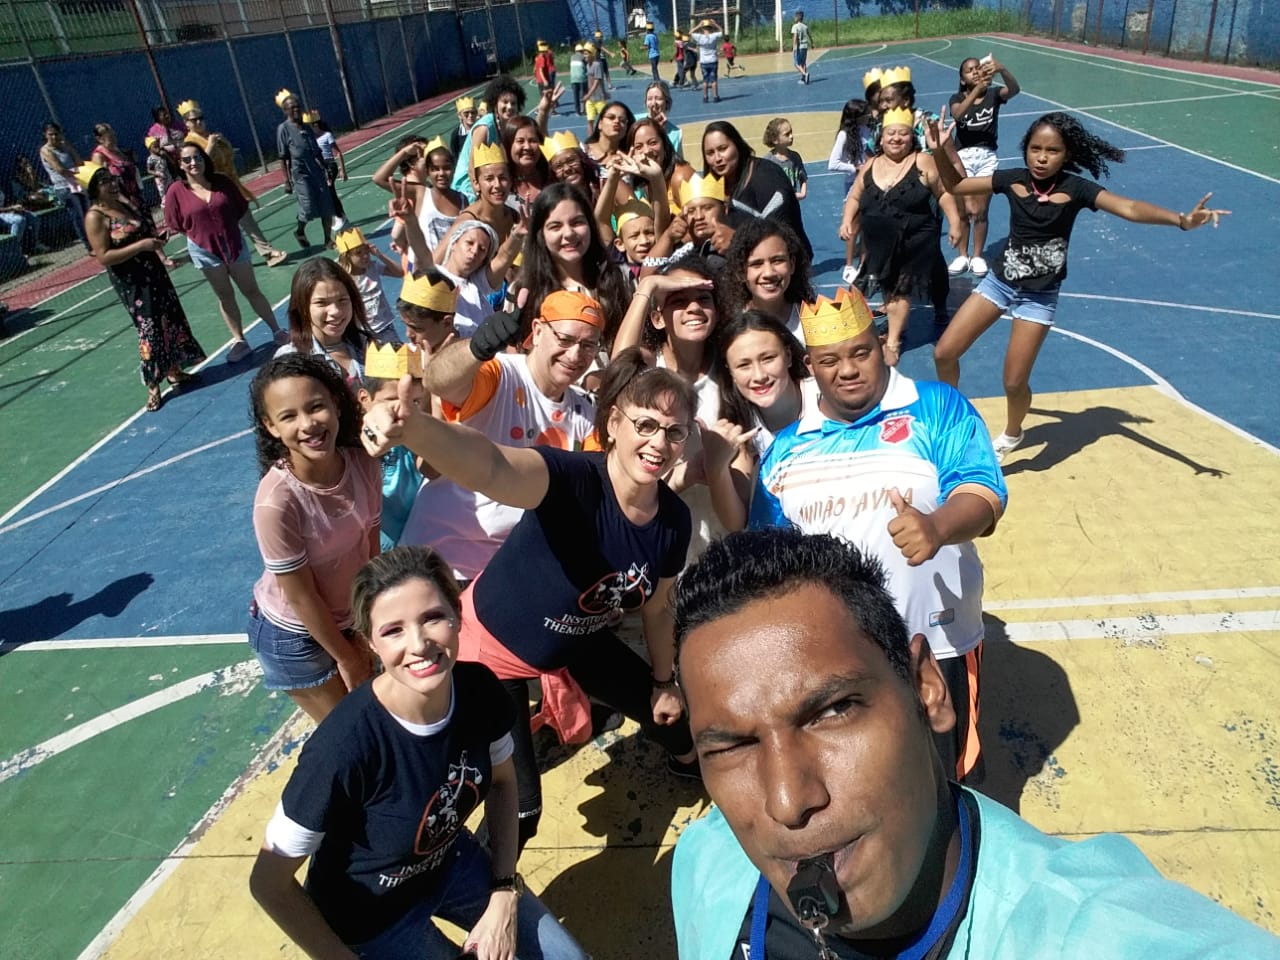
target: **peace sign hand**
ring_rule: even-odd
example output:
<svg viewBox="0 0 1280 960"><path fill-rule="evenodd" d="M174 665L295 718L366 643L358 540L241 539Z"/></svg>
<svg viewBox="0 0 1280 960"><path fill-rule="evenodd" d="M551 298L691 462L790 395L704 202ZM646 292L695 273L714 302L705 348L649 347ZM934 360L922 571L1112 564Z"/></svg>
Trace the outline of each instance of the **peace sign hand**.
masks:
<svg viewBox="0 0 1280 960"><path fill-rule="evenodd" d="M1231 211L1227 210L1206 208L1206 204L1213 195L1211 191L1205 195L1195 206L1189 214L1179 214L1179 227L1184 230L1192 230L1211 222L1214 228L1218 228L1220 216L1230 215Z"/></svg>

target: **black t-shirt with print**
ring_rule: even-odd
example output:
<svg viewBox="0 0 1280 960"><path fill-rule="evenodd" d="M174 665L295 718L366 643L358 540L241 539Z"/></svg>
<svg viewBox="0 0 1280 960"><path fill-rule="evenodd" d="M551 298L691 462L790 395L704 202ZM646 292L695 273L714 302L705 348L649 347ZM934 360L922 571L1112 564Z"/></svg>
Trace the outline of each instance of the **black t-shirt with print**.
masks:
<svg viewBox="0 0 1280 960"><path fill-rule="evenodd" d="M657 516L642 526L631 523L619 504L608 476L604 453L569 452L547 447L533 447L545 460L549 475L548 491L539 505L525 513L473 586L476 614L485 628L522 661L542 671L564 667L575 646L614 628L626 612L638 609L653 593L660 579L676 576L684 566L691 535L689 508L663 483L659 484Z"/></svg>
<svg viewBox="0 0 1280 960"><path fill-rule="evenodd" d="M1067 276L1067 258L1068 242L1078 212L1082 209L1096 210L1096 198L1104 188L1095 182L1069 173L1062 173L1044 194L1063 194L1070 198L1065 202L1044 201L1033 189L1029 172L1025 167L996 171L992 176L993 192L1007 196L1010 207L1009 236L996 265L998 276L1011 286L1028 290L1043 290L1055 287ZM1021 198L1010 187L1020 183L1029 195Z"/></svg>
<svg viewBox="0 0 1280 960"><path fill-rule="evenodd" d="M486 797L491 781L490 747L510 732L515 719L513 704L494 674L482 664L463 662L454 666L452 711L442 728L424 736L408 731L375 697L372 683L364 683L342 700L317 728L303 748L281 801L285 814L298 825L325 834L308 870L306 889L334 931L347 944L364 942L389 926L437 884L446 871L449 854L468 817Z"/></svg>
<svg viewBox="0 0 1280 960"><path fill-rule="evenodd" d="M950 110L956 122L955 128L957 143L960 148L985 147L993 151L997 149L998 115L1003 102L1000 93L1003 87L989 85L984 95L962 114L956 115L955 111L965 98L961 93L953 94L949 100Z"/></svg>

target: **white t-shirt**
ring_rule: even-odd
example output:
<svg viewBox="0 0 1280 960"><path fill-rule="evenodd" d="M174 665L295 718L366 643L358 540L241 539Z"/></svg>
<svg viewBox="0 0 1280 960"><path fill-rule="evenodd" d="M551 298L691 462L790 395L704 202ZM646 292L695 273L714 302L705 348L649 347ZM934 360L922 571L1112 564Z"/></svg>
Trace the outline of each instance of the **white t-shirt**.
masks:
<svg viewBox="0 0 1280 960"><path fill-rule="evenodd" d="M429 187L423 191L423 199L417 214L419 225L427 241L429 247L434 250L441 244L457 216L451 216L441 213L435 203L432 189Z"/></svg>
<svg viewBox="0 0 1280 960"><path fill-rule="evenodd" d="M807 49L810 44L810 30L807 24L800 20L792 25L791 31L796 48Z"/></svg>
<svg viewBox="0 0 1280 960"><path fill-rule="evenodd" d="M693 37L698 47L700 64L715 64L718 60L718 48L722 36L721 32L710 33L701 32L693 34Z"/></svg>
<svg viewBox="0 0 1280 960"><path fill-rule="evenodd" d="M580 450L594 431L594 404L585 391L571 385L559 402L548 398L537 388L524 355L500 354L480 367L468 397L460 409L445 403L445 415L478 430L495 443L516 447L552 446L564 450ZM431 546L445 558L459 578L469 580L479 575L523 514L523 510L496 502L483 495L463 488L441 476L424 485L418 493L398 543Z"/></svg>
<svg viewBox="0 0 1280 960"><path fill-rule="evenodd" d="M692 534L686 562L695 561L713 540L723 536L727 532L720 523L712 505L709 487L703 482L684 487L679 495L690 511L692 522ZM713 378L705 374L699 376L693 383L698 405L694 417L709 425L713 424L720 418L720 404L719 389ZM700 431L694 423L678 464L701 457L703 451ZM656 359L656 366L666 368L665 357L660 351Z"/></svg>
<svg viewBox="0 0 1280 960"><path fill-rule="evenodd" d="M457 290L457 298L454 319L454 328L459 338L467 339L473 335L477 327L494 311L488 299L495 291L489 284L487 267L481 267L468 279L455 274L441 266L437 266L437 270L455 283Z"/></svg>
<svg viewBox="0 0 1280 960"><path fill-rule="evenodd" d="M369 326L374 333L380 333L393 327L395 316L381 283L385 268L381 261L376 257L371 257L365 273L361 275L351 274L364 305Z"/></svg>

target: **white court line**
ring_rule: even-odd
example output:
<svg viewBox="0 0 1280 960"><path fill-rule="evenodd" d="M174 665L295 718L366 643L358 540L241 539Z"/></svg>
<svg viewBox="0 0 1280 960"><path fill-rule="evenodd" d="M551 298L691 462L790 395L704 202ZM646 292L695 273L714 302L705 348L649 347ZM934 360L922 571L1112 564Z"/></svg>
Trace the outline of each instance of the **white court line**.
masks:
<svg viewBox="0 0 1280 960"><path fill-rule="evenodd" d="M1280 180L1249 168L1212 156L1116 122L1108 118L1090 113L1086 110L1074 107L1037 94L1032 94L1038 99L1055 106L1066 112L1088 117L1098 122L1135 135L1179 150L1204 160L1280 185ZM946 67L950 66L939 61L931 60L935 65Z"/></svg>
<svg viewBox="0 0 1280 960"><path fill-rule="evenodd" d="M100 734L159 709L213 687L220 687L235 684L255 683L261 675L261 667L256 659L228 666L193 677L111 710L17 754L0 764L0 783L20 774L26 773L41 763Z"/></svg>
<svg viewBox="0 0 1280 960"><path fill-rule="evenodd" d="M1270 632L1280 631L1280 609L1236 613L1224 611L1198 614L1146 615L1139 617L1130 617L1031 622L1010 622L1005 624L1005 632L1010 641L1021 643L1099 639L1119 640L1126 645L1153 645L1166 636Z"/></svg>
<svg viewBox="0 0 1280 960"><path fill-rule="evenodd" d="M209 634L78 639L74 638L27 642L0 642L0 653L25 652L75 651L97 649L131 649L212 645L226 645L247 642L246 634L242 632L231 634Z"/></svg>
<svg viewBox="0 0 1280 960"><path fill-rule="evenodd" d="M1280 320L1280 314L1275 314L1256 311L1249 311L1184 303L1176 303L1156 300L1091 294L1062 292L1059 297L1077 299L1116 302L1175 309L1275 320Z"/></svg>
<svg viewBox="0 0 1280 960"><path fill-rule="evenodd" d="M246 785L281 761L287 744L304 739L310 734L299 729L302 716L301 711L295 711L273 736L266 742L244 771L223 793L193 827L186 837L160 864L78 956L76 960L98 960L121 934L127 925L193 850L198 842L242 792Z"/></svg>
<svg viewBox="0 0 1280 960"><path fill-rule="evenodd" d="M1151 79L1165 79L1148 71L1178 74L1177 81L1191 84L1210 85L1204 80L1182 79L1188 77L1204 78L1204 73L1183 68L1154 64L1137 64L1130 61L1120 60L1086 51L1066 51L1033 42L1014 38L985 36L971 38L1000 44L1027 52L1039 53L1046 56L1077 63L1136 74ZM1219 80L1260 86L1268 90L1277 90L1277 84L1245 78L1220 77ZM1118 63L1130 64L1129 68L1118 67Z"/></svg>
<svg viewBox="0 0 1280 960"><path fill-rule="evenodd" d="M111 490L123 484L208 450L248 435L253 432L251 427L205 444L114 480L74 497L39 511L16 522L0 528L0 536L80 502Z"/></svg>
<svg viewBox="0 0 1280 960"><path fill-rule="evenodd" d="M1051 331L1075 340L1091 345L1117 358L1139 370L1151 379L1158 390L1177 402L1201 414L1230 432L1276 455L1280 455L1280 449L1264 440L1187 399L1167 380L1152 369L1128 354L1098 340L1055 326L1051 327Z"/></svg>
<svg viewBox="0 0 1280 960"><path fill-rule="evenodd" d="M1000 601L984 600L983 610L992 611L1031 609L1051 609L1090 606L1105 606L1214 600L1231 600L1280 597L1280 585L1270 587L1211 589L1156 593L1101 595Z"/></svg>
<svg viewBox="0 0 1280 960"><path fill-rule="evenodd" d="M1164 99L1092 105L1076 108L1080 110L1097 110L1156 106L1179 103L1210 100L1246 96L1258 96L1255 92L1250 91L1246 92L1232 91L1233 92Z"/></svg>

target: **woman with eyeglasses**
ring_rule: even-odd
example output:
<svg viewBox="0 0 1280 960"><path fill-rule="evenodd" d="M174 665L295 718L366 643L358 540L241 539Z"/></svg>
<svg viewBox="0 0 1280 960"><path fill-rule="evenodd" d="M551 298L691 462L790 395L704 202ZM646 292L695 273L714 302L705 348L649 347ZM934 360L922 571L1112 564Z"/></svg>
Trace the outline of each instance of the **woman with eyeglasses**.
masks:
<svg viewBox="0 0 1280 960"><path fill-rule="evenodd" d="M545 720L567 742L585 742L591 733L588 694L638 722L646 735L670 751L669 770L680 775L696 775L695 755L673 675L674 649L669 597L677 573L683 567L690 534L689 511L662 479L688 439L696 402L691 388L671 371L650 367L636 348L618 355L603 374L595 421L603 452L569 452L551 447L501 447L473 429L426 415L412 403L411 378L402 379L399 399L372 407L365 415L366 446L372 453L402 442L459 485L526 511L497 553L463 595L459 659L483 662L502 680L516 709L513 756L519 785L520 845L535 834L541 810L540 778L533 748L527 680L539 676L544 690L539 725ZM650 661L633 652L614 632L624 614L640 611Z"/></svg>
<svg viewBox="0 0 1280 960"><path fill-rule="evenodd" d="M82 166L77 176L82 179L90 205L83 224L95 259L106 269L109 279L139 333L140 374L148 392L147 411L158 411L162 402L161 389L165 378L176 388L194 379L183 368L199 364L206 356L193 335L175 289L159 255L165 242L156 235L154 225L124 198L116 177L105 168L91 162Z"/></svg>
<svg viewBox="0 0 1280 960"><path fill-rule="evenodd" d="M252 351L245 339L240 310L233 286L238 287L262 321L272 330L276 345L289 342L289 331L279 328L270 304L258 286L239 224L249 206L229 178L213 172L211 161L203 149L192 143L183 143L179 156L182 178L170 185L164 204L166 224L171 234L186 234L188 252L192 262L214 289L221 315L234 339L226 359L236 363Z"/></svg>
<svg viewBox="0 0 1280 960"><path fill-rule="evenodd" d="M268 267L274 267L285 261L288 255L285 251L277 249L267 240L252 211L252 207L261 205L255 195L239 180L234 161L235 150L222 134L211 131L202 109L196 100L188 100L178 105L187 130L184 142L194 144L202 149L209 158L212 165L211 173L216 173L229 178L248 205L240 221L240 226L249 237L257 253L264 258ZM175 150L175 162L179 159Z"/></svg>

